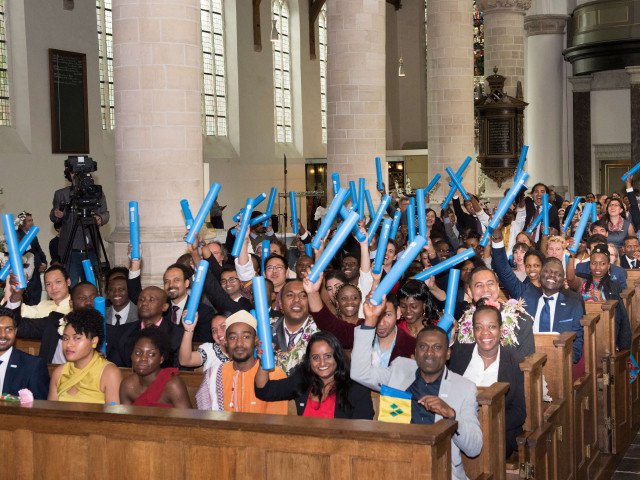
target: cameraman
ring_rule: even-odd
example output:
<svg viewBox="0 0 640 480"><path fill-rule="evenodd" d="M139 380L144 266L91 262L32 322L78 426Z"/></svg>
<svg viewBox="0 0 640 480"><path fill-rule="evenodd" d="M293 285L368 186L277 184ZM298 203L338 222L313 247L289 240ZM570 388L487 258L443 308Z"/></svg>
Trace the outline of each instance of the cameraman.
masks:
<svg viewBox="0 0 640 480"><path fill-rule="evenodd" d="M84 229L86 239L83 239L83 230L80 217L78 220L78 225L73 239L70 238L74 220L79 216L71 204L74 180L78 174L74 172L70 166L65 166L64 177L73 185L57 190L54 194L53 207L50 213L50 220L53 222L62 221L59 237L59 244L58 253L63 262L67 246L71 242L71 250L65 266L70 276L71 282L71 287L83 279L82 259L89 258L94 268L97 272L98 263L96 252L96 247L92 242L88 229ZM107 207L106 198L103 192L99 204L92 212L98 228L108 222L110 217Z"/></svg>

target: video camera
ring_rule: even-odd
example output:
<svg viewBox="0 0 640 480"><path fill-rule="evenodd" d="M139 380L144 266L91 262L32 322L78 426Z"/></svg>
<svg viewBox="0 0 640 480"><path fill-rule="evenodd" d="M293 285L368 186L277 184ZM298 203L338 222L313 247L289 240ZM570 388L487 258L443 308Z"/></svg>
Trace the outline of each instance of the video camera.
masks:
<svg viewBox="0 0 640 480"><path fill-rule="evenodd" d="M91 173L97 171L97 163L91 157L85 156L69 156L65 161L65 177L72 182L72 189L68 206L86 216L90 215L95 210L101 206L101 201L103 193L102 187L94 182Z"/></svg>

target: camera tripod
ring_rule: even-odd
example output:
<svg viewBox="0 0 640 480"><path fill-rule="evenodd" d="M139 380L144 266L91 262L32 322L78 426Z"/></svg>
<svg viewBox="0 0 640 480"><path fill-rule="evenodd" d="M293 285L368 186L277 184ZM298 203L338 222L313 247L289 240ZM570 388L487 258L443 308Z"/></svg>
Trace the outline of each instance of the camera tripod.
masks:
<svg viewBox="0 0 640 480"><path fill-rule="evenodd" d="M70 212L74 216L69 239L62 259L64 266L68 265L76 233L80 227L84 246L82 252L83 260L87 259L91 260L89 253L89 247L93 246L96 257L97 268L94 272L97 284L96 286L100 295L104 294L106 287L106 276L110 267L105 247L94 215L87 208L80 211ZM90 238L90 243L86 240Z"/></svg>

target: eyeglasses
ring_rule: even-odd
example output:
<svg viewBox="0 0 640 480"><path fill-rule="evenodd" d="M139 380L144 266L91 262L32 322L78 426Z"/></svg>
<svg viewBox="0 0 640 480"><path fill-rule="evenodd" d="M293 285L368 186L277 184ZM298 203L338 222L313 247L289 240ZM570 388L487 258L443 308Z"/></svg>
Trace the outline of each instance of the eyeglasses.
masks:
<svg viewBox="0 0 640 480"><path fill-rule="evenodd" d="M235 277L232 277L228 279L224 279L220 281L220 284L223 285L230 283L235 283L239 282L239 279Z"/></svg>
<svg viewBox="0 0 640 480"><path fill-rule="evenodd" d="M270 265L272 266L268 266L264 269L268 272L277 272L282 271L286 268L282 265Z"/></svg>

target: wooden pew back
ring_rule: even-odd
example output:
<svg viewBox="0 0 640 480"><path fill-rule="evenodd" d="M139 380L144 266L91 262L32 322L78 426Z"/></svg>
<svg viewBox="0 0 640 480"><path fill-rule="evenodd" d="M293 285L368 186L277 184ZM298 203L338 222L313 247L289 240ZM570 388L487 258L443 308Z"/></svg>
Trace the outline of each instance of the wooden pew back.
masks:
<svg viewBox="0 0 640 480"><path fill-rule="evenodd" d="M215 472L216 479L284 478L311 479L320 476L340 480L362 479L415 478L439 480L451 478L450 442L458 424L446 419L430 426L385 424L364 420L314 419L272 415L261 415L123 406L108 406L37 401L29 409L13 403L0 402L0 448L11 461L2 467L5 478L41 479L43 471L49 479L68 478L71 471L74 478L120 478L195 479Z"/></svg>
<svg viewBox="0 0 640 480"><path fill-rule="evenodd" d="M612 355L616 350L615 323L615 308L617 304L617 300L608 300L604 302L586 302L585 305L586 314L595 314L600 316L600 320L596 326L596 358L600 359L606 355Z"/></svg>

